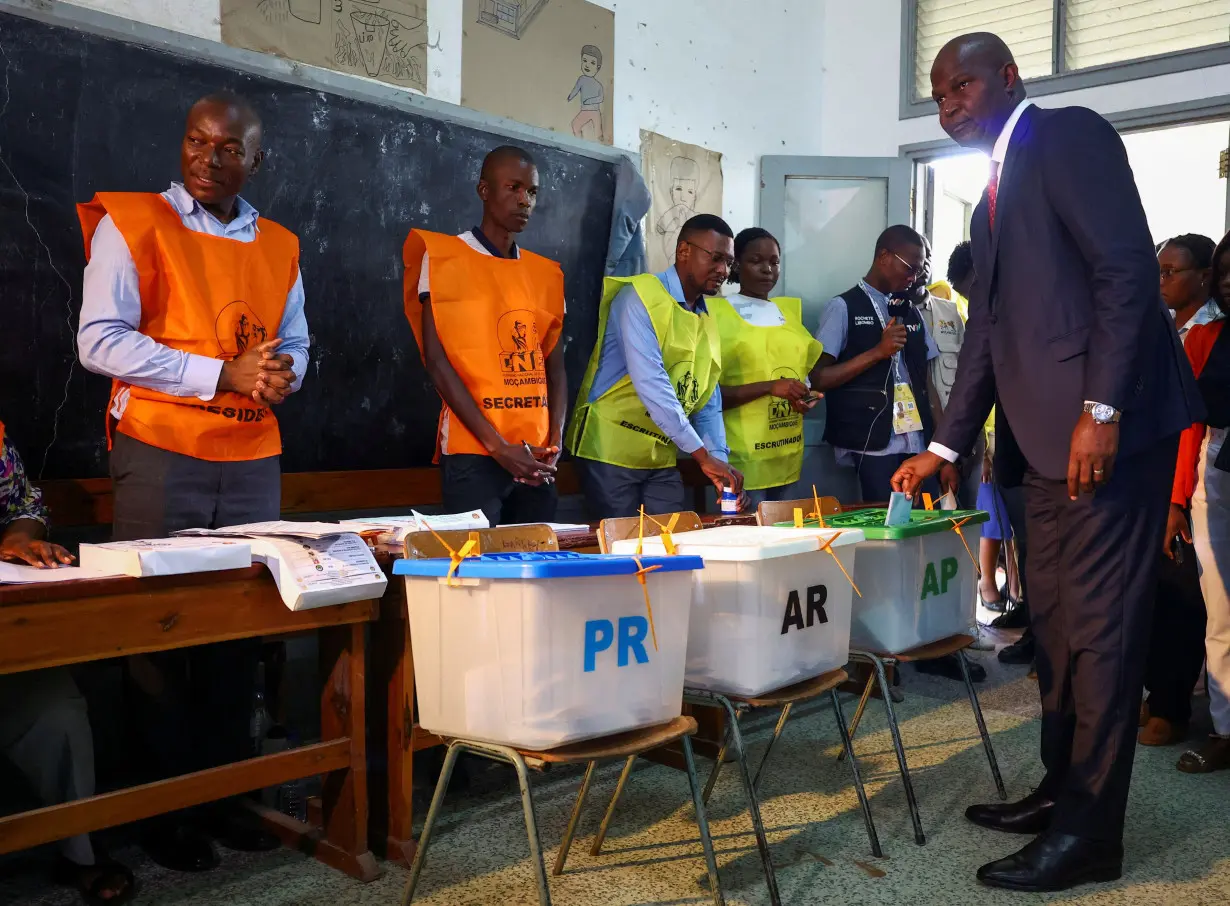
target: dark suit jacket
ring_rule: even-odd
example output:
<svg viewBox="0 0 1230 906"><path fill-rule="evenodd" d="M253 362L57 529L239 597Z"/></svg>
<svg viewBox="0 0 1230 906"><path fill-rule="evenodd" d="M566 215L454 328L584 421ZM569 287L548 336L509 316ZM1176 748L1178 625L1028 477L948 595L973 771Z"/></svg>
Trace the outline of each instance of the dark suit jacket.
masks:
<svg viewBox="0 0 1230 906"><path fill-rule="evenodd" d="M996 469L1000 481L1017 485L1029 465L1047 479L1066 479L1071 435L1086 399L1121 409L1120 456L1128 456L1188 427L1201 411L1192 373L1159 292L1159 272L1154 246L1122 141L1112 126L1094 112L1078 107L1044 110L1031 106L1023 113L1012 136L997 197L996 224L991 231L986 195L974 212L971 229L976 278L954 389L934 441L962 454L971 450L994 403L999 405L996 424Z"/></svg>

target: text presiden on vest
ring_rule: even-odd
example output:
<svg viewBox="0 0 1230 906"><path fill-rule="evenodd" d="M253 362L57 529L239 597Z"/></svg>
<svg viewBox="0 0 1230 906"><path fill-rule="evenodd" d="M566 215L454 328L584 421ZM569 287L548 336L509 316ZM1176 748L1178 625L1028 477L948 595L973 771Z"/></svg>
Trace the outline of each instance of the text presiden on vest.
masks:
<svg viewBox="0 0 1230 906"><path fill-rule="evenodd" d="M645 274L632 277L608 277L604 279L597 338L578 396L573 418L567 433L567 446L575 456L625 468L644 469L675 468L679 454L676 446L654 422L636 392L629 374L625 374L603 395L587 403L599 363L612 302L624 286L633 286L649 314L662 353L663 363L685 414L690 418L702 408L716 390L721 366L720 344L713 318L699 316L680 305L656 276Z"/></svg>
<svg viewBox="0 0 1230 906"><path fill-rule="evenodd" d="M298 278L299 246L297 236L265 217L252 242L240 242L187 229L169 202L158 193L98 193L92 201L78 206L88 262L94 232L107 214L126 241L140 280L141 332L160 344L180 351L225 360L233 359L264 339L251 333L256 326L281 324L288 294ZM280 431L272 409L238 393L220 390L210 401L175 396L113 379L107 419L108 442L113 428L151 446L208 461L248 461L281 454Z"/></svg>
<svg viewBox="0 0 1230 906"><path fill-rule="evenodd" d="M432 318L448 359L488 421L508 443L547 446L550 431L546 367L546 359L559 341L564 317L563 273L558 263L521 248L518 259L480 254L459 237L415 229L410 232L403 247L405 311L422 353L422 303L417 292L424 253L429 256ZM442 404L435 453L491 455L481 442Z"/></svg>
<svg viewBox="0 0 1230 906"><path fill-rule="evenodd" d="M775 326L750 325L726 299L716 295L707 300L718 333L721 350L721 381L727 387L788 378L804 381L820 357L823 346L802 326L800 298L778 297L769 300L782 312L786 324ZM746 490L758 490L792 484L800 478L804 454L803 415L795 411L788 400L768 395L723 412L731 465L743 473Z"/></svg>

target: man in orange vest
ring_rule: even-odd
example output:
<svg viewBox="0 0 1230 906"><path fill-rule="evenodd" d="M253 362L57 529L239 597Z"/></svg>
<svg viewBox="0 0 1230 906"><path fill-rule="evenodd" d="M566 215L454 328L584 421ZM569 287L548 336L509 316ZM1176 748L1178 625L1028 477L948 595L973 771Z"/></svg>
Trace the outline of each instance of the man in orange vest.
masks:
<svg viewBox="0 0 1230 906"><path fill-rule="evenodd" d="M437 456L441 465L444 504L449 513L481 509L492 525L550 521L554 516L558 497L553 483L567 409L567 388L561 332L565 310L562 273L559 264L518 247L514 238L526 228L537 201L539 178L533 158L521 148L501 146L485 156L476 190L484 206L481 224L455 237L413 229L404 244L405 309L428 371L443 402L437 435Z"/></svg>
<svg viewBox="0 0 1230 906"><path fill-rule="evenodd" d="M228 93L201 98L190 110L180 151L183 180L162 193L100 193L79 208L87 255L78 343L82 365L113 380L107 423L114 494L113 536L117 540L163 537L183 528L225 526L279 518L281 437L272 408L298 387L307 367L308 341L297 236L259 215L238 193L261 165L261 121L245 101ZM171 776L239 760L252 753L249 726L261 642L252 639L129 658L128 677L143 748L156 775ZM207 810L191 823L179 814L148 825L144 843L155 863L177 870L202 871L219 864L209 834L231 849L271 849L278 841L242 818L242 811L224 806Z"/></svg>

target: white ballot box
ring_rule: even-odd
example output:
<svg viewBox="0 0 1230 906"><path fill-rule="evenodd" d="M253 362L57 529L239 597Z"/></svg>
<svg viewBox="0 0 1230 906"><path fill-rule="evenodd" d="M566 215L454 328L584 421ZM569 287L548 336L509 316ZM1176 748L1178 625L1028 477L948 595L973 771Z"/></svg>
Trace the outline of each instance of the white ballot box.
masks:
<svg viewBox="0 0 1230 906"><path fill-rule="evenodd" d="M752 526L723 526L672 535L673 544L680 555L702 556L706 567L694 576L693 610L689 625L686 680L687 686L743 696L753 696L817 676L848 662L852 588L835 557L839 557L848 574L854 575L857 545L864 537L858 530L792 529ZM642 540L645 552L660 555L665 549L660 536ZM635 552L636 538L615 543L614 553ZM820 546L835 536L829 553Z"/></svg>
<svg viewBox="0 0 1230 906"><path fill-rule="evenodd" d="M80 566L84 571L102 574L119 574L137 577L172 575L243 568L252 566L252 551L246 540L196 537L177 537L173 538L112 542L99 544L81 544L79 554Z"/></svg>
<svg viewBox="0 0 1230 906"><path fill-rule="evenodd" d="M680 715L693 571L703 568L699 557L635 558L562 552L492 554L462 560L451 578L449 559L398 560L393 573L405 578L420 723L430 732L533 749L547 749L590 738L669 721ZM646 568L644 587L636 574Z"/></svg>
<svg viewBox="0 0 1230 906"><path fill-rule="evenodd" d="M854 576L863 596L855 601L851 630L851 648L896 654L959 633L973 633L976 619L976 567L974 562L987 513L979 511L912 511L910 523L885 527L883 508L837 514L825 518L828 526L860 529L868 539L860 545Z"/></svg>

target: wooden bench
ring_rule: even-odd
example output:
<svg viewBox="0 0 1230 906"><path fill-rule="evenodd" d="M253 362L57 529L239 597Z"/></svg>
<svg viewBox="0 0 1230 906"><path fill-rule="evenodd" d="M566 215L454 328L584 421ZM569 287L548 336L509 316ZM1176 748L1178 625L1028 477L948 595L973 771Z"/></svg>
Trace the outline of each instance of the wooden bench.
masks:
<svg viewBox="0 0 1230 906"><path fill-rule="evenodd" d="M267 826L285 842L360 880L371 881L384 872L369 851L366 736L365 623L377 618L377 600L297 612L288 610L265 566L246 569L168 577L99 579L30 585L0 585L0 675L230 640L320 630L322 741L283 752L0 818L0 853L7 853L312 776L323 775L320 828L314 828L272 810L257 807Z"/></svg>

